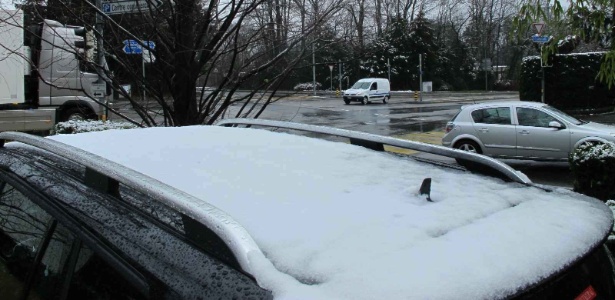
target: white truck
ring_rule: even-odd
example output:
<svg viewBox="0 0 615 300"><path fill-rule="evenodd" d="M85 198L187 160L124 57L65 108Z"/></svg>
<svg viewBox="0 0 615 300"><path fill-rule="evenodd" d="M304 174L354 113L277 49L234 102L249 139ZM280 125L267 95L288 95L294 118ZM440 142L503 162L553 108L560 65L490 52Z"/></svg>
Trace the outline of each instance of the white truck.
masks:
<svg viewBox="0 0 615 300"><path fill-rule="evenodd" d="M70 120L103 118L104 108L101 101L107 95L104 81L98 79L98 74L86 71L86 57L92 57L91 52L86 42L86 31L84 27L66 26L56 21L45 20L39 24L24 24L24 13L20 10L0 10L0 131L49 131L57 122Z"/></svg>

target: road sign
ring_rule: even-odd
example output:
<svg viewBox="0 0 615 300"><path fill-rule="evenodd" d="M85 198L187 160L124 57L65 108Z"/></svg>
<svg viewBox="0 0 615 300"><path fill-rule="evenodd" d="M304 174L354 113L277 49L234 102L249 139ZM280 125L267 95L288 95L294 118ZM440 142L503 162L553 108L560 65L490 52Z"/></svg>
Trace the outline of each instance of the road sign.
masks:
<svg viewBox="0 0 615 300"><path fill-rule="evenodd" d="M541 22L537 23L533 23L532 25L534 29L538 35L541 35L543 30L544 30L545 26L545 24Z"/></svg>
<svg viewBox="0 0 615 300"><path fill-rule="evenodd" d="M532 37L533 42L537 43L541 43L542 44L546 43L550 40L550 36L535 36L537 35L533 36Z"/></svg>
<svg viewBox="0 0 615 300"><path fill-rule="evenodd" d="M142 54L144 49L143 48L141 44L141 43L146 45L151 49L155 49L155 43L152 41L143 41L139 42L135 40L124 40L123 42L124 46L123 48L123 52L127 54Z"/></svg>
<svg viewBox="0 0 615 300"><path fill-rule="evenodd" d="M120 1L115 1L103 0L101 10L107 15L111 15L128 13L149 12L150 8L155 8L159 7L164 3L160 0L150 0L152 1L144 0Z"/></svg>
<svg viewBox="0 0 615 300"><path fill-rule="evenodd" d="M90 92L93 98L100 98L105 96L106 92L106 83L104 82L100 83L92 83L91 85Z"/></svg>

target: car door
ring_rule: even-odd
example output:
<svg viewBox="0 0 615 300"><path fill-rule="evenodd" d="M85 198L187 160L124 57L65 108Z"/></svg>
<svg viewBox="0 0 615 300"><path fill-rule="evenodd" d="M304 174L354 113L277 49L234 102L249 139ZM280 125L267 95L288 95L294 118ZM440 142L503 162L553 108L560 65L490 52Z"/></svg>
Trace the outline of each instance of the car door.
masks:
<svg viewBox="0 0 615 300"><path fill-rule="evenodd" d="M483 153L487 155L503 157L511 157L516 155L516 134L515 127L512 123L511 112L511 107L507 106L500 106L496 107L490 107L477 109L472 112L471 115L474 122L473 126L477 136L484 146Z"/></svg>
<svg viewBox="0 0 615 300"><path fill-rule="evenodd" d="M527 107L516 107L517 126L517 155L524 158L541 159L545 159L549 160L554 159L558 160L567 159L570 147L570 132L563 121L548 113L537 108ZM564 127L560 128L549 127L549 123L553 121L560 123Z"/></svg>
<svg viewBox="0 0 615 300"><path fill-rule="evenodd" d="M379 94L378 86L378 82L373 82L370 87L369 96L370 97L370 101L381 99L381 97Z"/></svg>

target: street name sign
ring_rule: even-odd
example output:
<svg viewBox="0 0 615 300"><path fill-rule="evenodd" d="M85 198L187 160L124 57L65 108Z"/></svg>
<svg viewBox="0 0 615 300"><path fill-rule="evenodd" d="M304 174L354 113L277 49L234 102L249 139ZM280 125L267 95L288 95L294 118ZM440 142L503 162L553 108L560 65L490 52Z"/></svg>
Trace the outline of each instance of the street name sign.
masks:
<svg viewBox="0 0 615 300"><path fill-rule="evenodd" d="M154 0L150 1L146 0L119 1L103 0L101 10L107 15L112 15L129 13L148 12L150 8L156 8L162 5L162 0Z"/></svg>
<svg viewBox="0 0 615 300"><path fill-rule="evenodd" d="M537 43L541 43L543 44L548 42L550 38L550 36L532 36L532 38L533 42Z"/></svg>
<svg viewBox="0 0 615 300"><path fill-rule="evenodd" d="M150 49L154 49L156 44L152 41L141 41L141 43L135 40L124 40L123 42L124 46L123 48L123 52L127 54L142 54L144 49L143 48L141 44L142 43L147 45Z"/></svg>

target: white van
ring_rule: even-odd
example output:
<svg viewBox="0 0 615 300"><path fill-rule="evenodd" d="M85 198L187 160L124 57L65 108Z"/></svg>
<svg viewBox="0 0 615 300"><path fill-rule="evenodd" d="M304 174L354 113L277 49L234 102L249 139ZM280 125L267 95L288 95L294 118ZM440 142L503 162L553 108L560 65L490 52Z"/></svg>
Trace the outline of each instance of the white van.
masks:
<svg viewBox="0 0 615 300"><path fill-rule="evenodd" d="M382 78L365 78L358 81L349 89L345 91L343 97L345 104L348 104L352 101L357 101L363 104L370 103L371 101L382 100L383 103L386 103L390 98L390 84L388 79Z"/></svg>

